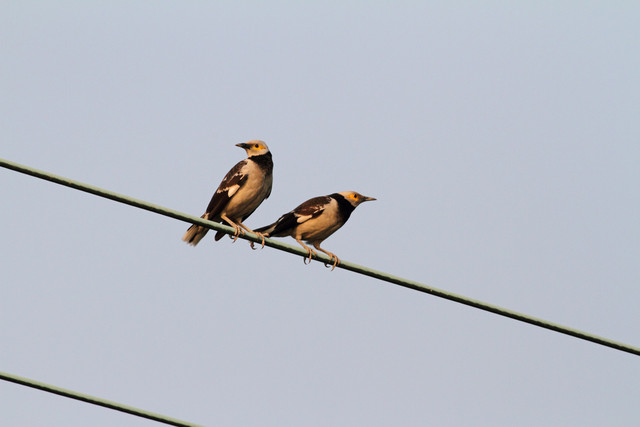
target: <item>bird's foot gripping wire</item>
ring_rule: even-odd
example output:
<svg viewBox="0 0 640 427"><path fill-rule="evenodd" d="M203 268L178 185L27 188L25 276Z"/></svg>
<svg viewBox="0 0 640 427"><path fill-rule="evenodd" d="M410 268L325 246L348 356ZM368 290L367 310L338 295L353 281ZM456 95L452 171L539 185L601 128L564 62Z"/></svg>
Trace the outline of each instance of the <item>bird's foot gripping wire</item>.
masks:
<svg viewBox="0 0 640 427"><path fill-rule="evenodd" d="M328 251L321 248L319 243L316 242L314 245L315 249L316 249L324 253L328 256L329 256L329 263L325 263L324 262L325 267L329 268L329 266L332 260L333 262L331 270L332 271L334 270L336 266L340 264L340 261L338 257L334 254Z"/></svg>
<svg viewBox="0 0 640 427"><path fill-rule="evenodd" d="M245 234L244 229L243 231L240 227L236 225L235 228L235 233L232 235L234 236L230 235L228 236L233 239L233 243L235 243L241 234L243 237Z"/></svg>
<svg viewBox="0 0 640 427"><path fill-rule="evenodd" d="M313 249L306 247L305 247L307 250L307 256L306 256L303 258L303 262L305 265L310 264L311 260L313 255L317 256L317 254Z"/></svg>
<svg viewBox="0 0 640 427"><path fill-rule="evenodd" d="M330 258L329 263L324 263L325 268L329 268L331 260L335 260L334 261L332 265L331 271L333 271L337 265L338 266L340 263L340 261L338 257L333 254L329 254Z"/></svg>
<svg viewBox="0 0 640 427"><path fill-rule="evenodd" d="M254 232L256 231L252 232L257 235L260 239L261 237L261 249L264 249L265 243L265 235L259 232ZM252 250L255 250L254 243L253 241L250 241L250 246Z"/></svg>

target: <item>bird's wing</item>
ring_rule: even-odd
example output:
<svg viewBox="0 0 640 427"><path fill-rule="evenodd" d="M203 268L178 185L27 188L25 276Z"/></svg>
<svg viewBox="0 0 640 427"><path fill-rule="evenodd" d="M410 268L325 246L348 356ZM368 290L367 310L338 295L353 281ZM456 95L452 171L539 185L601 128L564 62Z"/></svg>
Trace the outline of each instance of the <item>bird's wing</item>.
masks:
<svg viewBox="0 0 640 427"><path fill-rule="evenodd" d="M321 196L310 199L303 203L293 210L293 213L296 217L296 222L300 224L318 216L323 212L327 205L331 202L331 198L328 196Z"/></svg>
<svg viewBox="0 0 640 427"><path fill-rule="evenodd" d="M320 196L308 200L300 205L292 211L285 214L278 219L276 223L271 226L264 227L268 235L272 236L287 235L298 225L318 216L322 213L327 205L332 200L327 196Z"/></svg>
<svg viewBox="0 0 640 427"><path fill-rule="evenodd" d="M206 210L209 218L217 216L227 204L233 196L245 183L248 177L243 171L244 166L248 163L246 159L236 164L227 174L226 174L212 198Z"/></svg>

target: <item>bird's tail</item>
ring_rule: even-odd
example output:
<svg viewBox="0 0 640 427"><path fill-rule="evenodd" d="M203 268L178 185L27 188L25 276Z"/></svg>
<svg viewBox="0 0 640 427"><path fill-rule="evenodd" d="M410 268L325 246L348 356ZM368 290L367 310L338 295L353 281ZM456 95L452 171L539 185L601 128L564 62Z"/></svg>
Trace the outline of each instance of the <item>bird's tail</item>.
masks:
<svg viewBox="0 0 640 427"><path fill-rule="evenodd" d="M264 236L269 237L271 232L275 229L277 222L273 222L275 223L262 227L258 228L254 230L256 233L260 233L266 235Z"/></svg>
<svg viewBox="0 0 640 427"><path fill-rule="evenodd" d="M183 236L182 240L191 245L195 246L201 241L210 229L197 225L193 224L188 229ZM200 217L206 219L206 213Z"/></svg>

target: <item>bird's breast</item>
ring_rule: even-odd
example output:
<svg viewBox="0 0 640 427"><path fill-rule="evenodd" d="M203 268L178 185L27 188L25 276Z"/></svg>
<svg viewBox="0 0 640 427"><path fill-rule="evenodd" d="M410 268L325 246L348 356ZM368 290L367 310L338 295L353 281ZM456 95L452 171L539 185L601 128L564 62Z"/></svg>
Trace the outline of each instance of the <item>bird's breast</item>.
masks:
<svg viewBox="0 0 640 427"><path fill-rule="evenodd" d="M233 218L240 218L254 211L262 202L271 189L272 181L272 176L266 176L261 173L250 173L246 182L236 193L229 202L225 210L226 215Z"/></svg>

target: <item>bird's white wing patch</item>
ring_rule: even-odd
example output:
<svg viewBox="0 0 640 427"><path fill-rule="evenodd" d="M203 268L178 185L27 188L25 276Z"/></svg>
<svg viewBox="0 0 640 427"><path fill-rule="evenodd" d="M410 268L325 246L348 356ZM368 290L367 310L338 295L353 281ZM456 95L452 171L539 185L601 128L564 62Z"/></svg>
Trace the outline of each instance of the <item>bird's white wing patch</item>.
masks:
<svg viewBox="0 0 640 427"><path fill-rule="evenodd" d="M237 185L233 185L227 188L226 189L229 198L230 198L237 192L240 187L240 186L236 184Z"/></svg>
<svg viewBox="0 0 640 427"><path fill-rule="evenodd" d="M300 215L302 216L297 216L296 222L299 224L303 223L307 221L313 217L312 215Z"/></svg>

